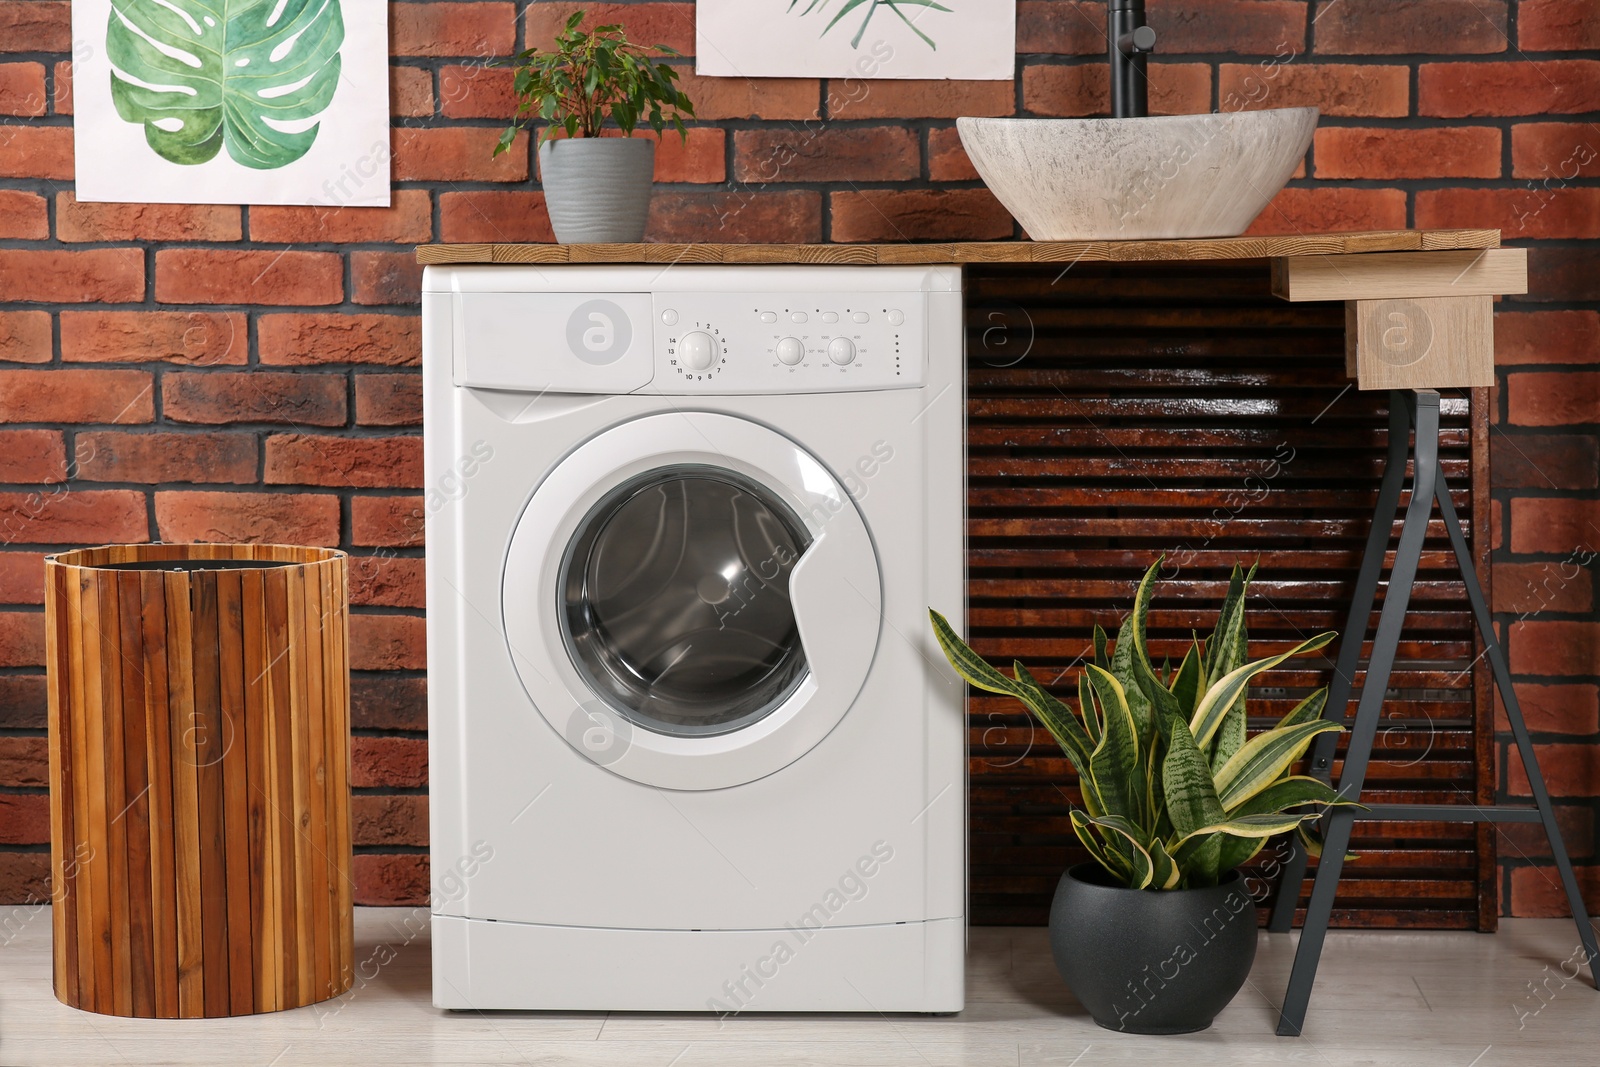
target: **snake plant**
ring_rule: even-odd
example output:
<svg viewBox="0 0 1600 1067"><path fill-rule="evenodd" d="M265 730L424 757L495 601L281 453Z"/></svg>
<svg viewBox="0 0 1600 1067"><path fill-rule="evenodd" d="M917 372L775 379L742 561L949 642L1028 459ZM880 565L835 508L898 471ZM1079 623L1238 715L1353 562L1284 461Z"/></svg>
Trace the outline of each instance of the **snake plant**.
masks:
<svg viewBox="0 0 1600 1067"><path fill-rule="evenodd" d="M1049 693L1020 662L1014 662L1014 678L995 670L958 637L942 615L929 611L937 640L955 670L978 689L1019 698L1059 744L1079 776L1082 806L1071 811L1072 826L1094 860L1121 883L1133 889L1173 890L1215 885L1224 874L1255 857L1272 835L1296 830L1314 855L1321 849L1306 823L1340 800L1330 786L1313 778L1289 773L1315 736L1343 728L1320 717L1328 693L1324 687L1309 695L1269 730L1247 737L1247 690L1254 676L1331 642L1334 632L1321 633L1280 654L1247 662L1246 592L1255 572L1235 566L1214 632L1204 643L1197 636L1175 672L1153 667L1146 647L1146 618L1161 559L1157 559L1140 581L1132 613L1124 620L1113 646L1100 626L1093 633L1093 659L1078 676L1078 712Z"/></svg>

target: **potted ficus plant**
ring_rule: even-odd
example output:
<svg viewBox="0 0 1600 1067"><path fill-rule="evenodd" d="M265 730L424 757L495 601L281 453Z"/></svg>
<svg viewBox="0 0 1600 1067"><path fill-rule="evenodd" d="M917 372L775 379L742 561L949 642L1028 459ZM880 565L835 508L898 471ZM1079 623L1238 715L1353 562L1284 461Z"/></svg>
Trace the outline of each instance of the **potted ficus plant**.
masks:
<svg viewBox="0 0 1600 1067"><path fill-rule="evenodd" d="M531 49L514 56L514 90L518 103L514 120L502 133L494 154L508 150L520 129L542 122L537 145L540 174L554 235L560 243L638 242L644 234L652 189L654 142L632 135L643 124L659 137L669 125L687 139L683 117L694 117L692 102L678 86L678 71L655 57L680 55L664 45L645 46L630 42L620 25L604 25L588 31L578 29L586 13L579 9L568 18L550 51ZM622 136L607 136L609 119Z"/></svg>
<svg viewBox="0 0 1600 1067"><path fill-rule="evenodd" d="M1197 636L1176 670L1153 667L1146 646L1146 618L1161 559L1146 572L1113 646L1098 626L1093 633L1093 659L1079 674L1077 711L1046 691L1019 661L1007 678L971 650L936 611L930 613L939 644L956 671L977 688L1018 698L1055 739L1078 773L1082 803L1070 813L1072 826L1093 860L1063 873L1050 912L1050 933L1056 964L1069 988L1102 1027L1138 1033L1181 1033L1204 1029L1242 987L1254 959L1257 935L1255 908L1238 868L1253 859L1271 836L1296 830L1315 855L1321 848L1306 823L1340 800L1328 784L1290 772L1316 735L1343 728L1320 717L1327 690L1314 691L1268 730L1247 736L1247 689L1255 675L1329 643L1335 634L1322 633L1276 655L1247 662L1246 592L1255 572L1235 567L1213 634L1203 643Z"/></svg>

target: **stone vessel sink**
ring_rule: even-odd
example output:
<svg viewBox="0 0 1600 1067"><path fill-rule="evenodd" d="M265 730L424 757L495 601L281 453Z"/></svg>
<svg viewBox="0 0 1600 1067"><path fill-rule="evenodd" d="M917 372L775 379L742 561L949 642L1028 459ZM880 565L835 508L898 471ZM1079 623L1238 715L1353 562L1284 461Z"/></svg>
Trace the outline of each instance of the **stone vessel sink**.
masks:
<svg viewBox="0 0 1600 1067"><path fill-rule="evenodd" d="M1309 147L1319 116L1318 108L1289 108L1258 111L1119 119L1029 119L960 117L956 122L963 145L983 180L1034 240L1101 240L1229 237L1241 234L1292 176Z"/></svg>

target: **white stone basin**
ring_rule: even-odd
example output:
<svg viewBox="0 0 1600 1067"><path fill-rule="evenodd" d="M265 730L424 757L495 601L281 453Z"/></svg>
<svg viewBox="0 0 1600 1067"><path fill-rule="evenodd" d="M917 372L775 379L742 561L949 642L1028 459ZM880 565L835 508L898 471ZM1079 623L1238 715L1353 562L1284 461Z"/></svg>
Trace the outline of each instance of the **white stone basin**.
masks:
<svg viewBox="0 0 1600 1067"><path fill-rule="evenodd" d="M1122 119L1073 119L957 118L958 131L966 151L983 180L1034 240L1102 240L1224 237L1240 235L1288 181L1307 152L1320 112L1309 107L1242 112Z"/></svg>

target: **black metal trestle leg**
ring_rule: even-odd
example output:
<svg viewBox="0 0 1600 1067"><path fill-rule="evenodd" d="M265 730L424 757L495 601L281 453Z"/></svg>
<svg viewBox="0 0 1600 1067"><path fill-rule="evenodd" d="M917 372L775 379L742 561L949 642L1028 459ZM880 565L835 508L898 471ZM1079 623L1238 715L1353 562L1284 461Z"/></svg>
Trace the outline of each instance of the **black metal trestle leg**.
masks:
<svg viewBox="0 0 1600 1067"><path fill-rule="evenodd" d="M1472 609L1528 776L1534 807L1482 807L1472 804L1432 805L1372 805L1366 810L1336 808L1324 818L1323 848L1276 1033L1295 1037L1301 1033L1354 821L1359 817L1398 821L1540 822L1544 826L1596 984L1595 962L1600 953L1552 809L1486 603L1438 461L1439 395L1433 390L1392 391L1389 449L1386 471L1324 715L1343 720L1404 478L1407 429L1415 428L1412 489L1348 745L1340 787L1343 797L1359 801L1433 505L1437 501L1462 572ZM1305 858L1298 846L1287 864L1274 906L1270 929L1281 931L1290 928L1305 870ZM1334 748L1333 737L1311 751L1312 771L1327 781Z"/></svg>

